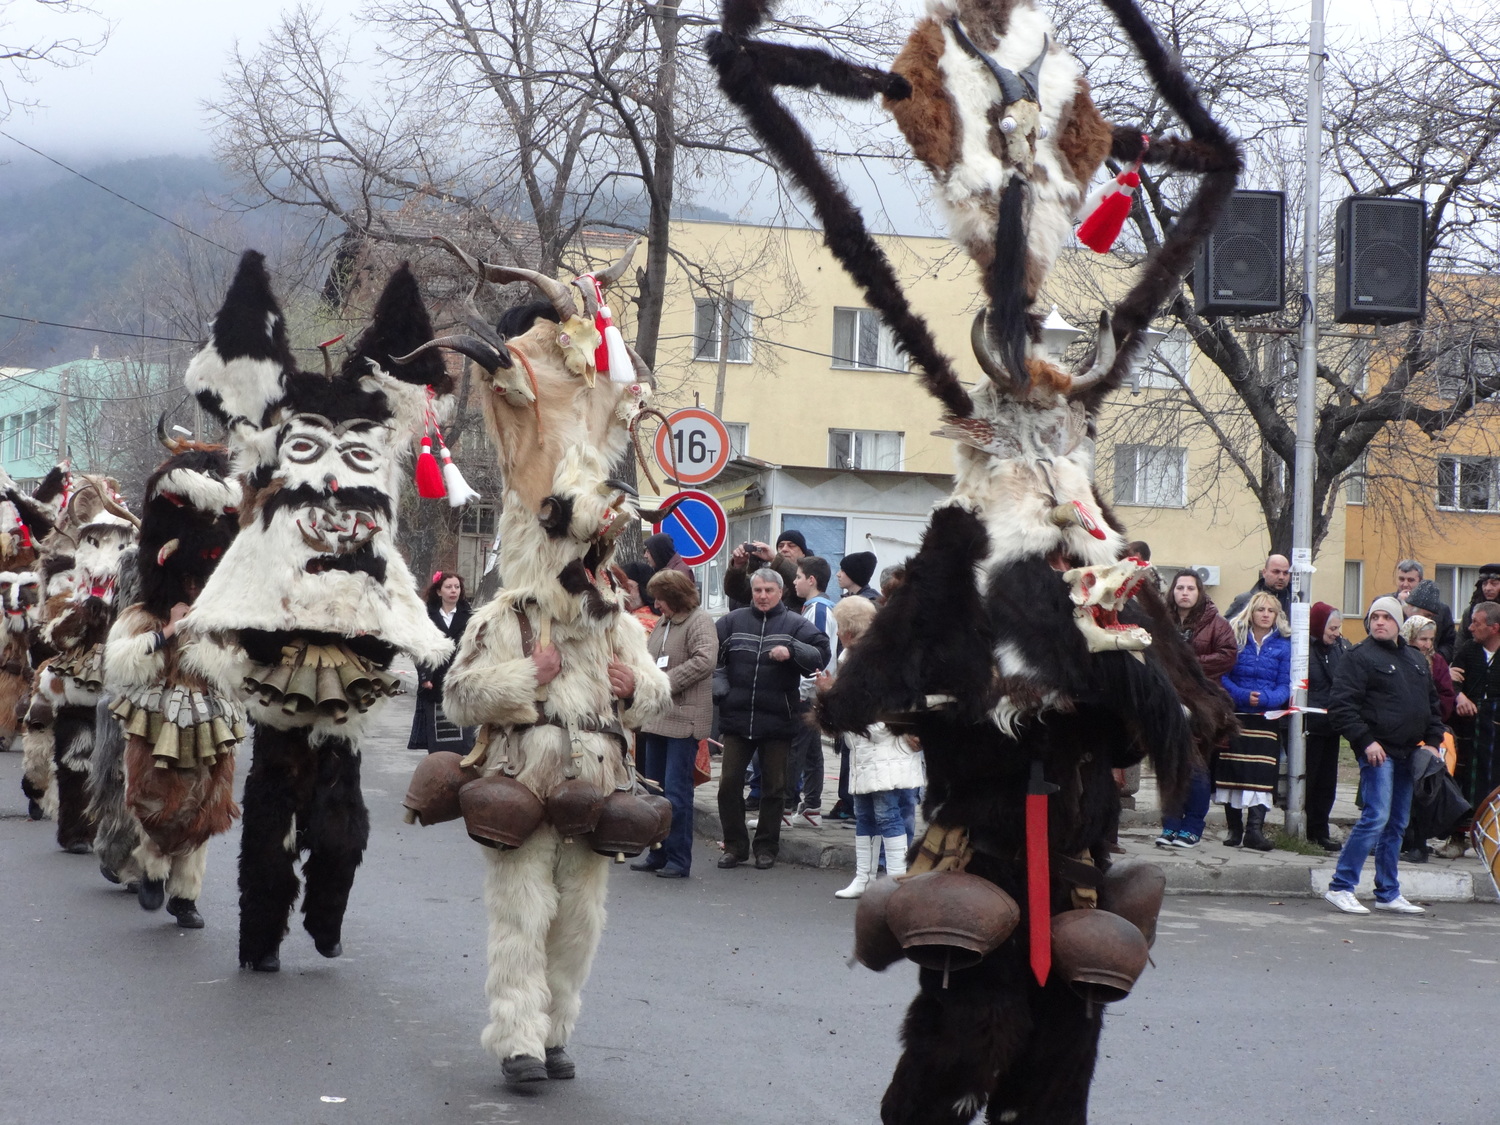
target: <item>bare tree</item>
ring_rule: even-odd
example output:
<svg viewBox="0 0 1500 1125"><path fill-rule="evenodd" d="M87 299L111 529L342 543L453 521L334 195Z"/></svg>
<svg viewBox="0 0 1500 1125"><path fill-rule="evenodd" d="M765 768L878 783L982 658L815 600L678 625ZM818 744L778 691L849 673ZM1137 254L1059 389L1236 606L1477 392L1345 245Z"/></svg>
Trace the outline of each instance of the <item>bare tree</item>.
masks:
<svg viewBox="0 0 1500 1125"><path fill-rule="evenodd" d="M104 47L109 32L96 8L79 0L0 0L0 73L0 122L5 121L14 109L33 105L31 101L18 95L16 86L33 82L38 66L69 67L78 65ZM65 27L82 33L70 34L63 32L59 17L88 17L70 20Z"/></svg>
<svg viewBox="0 0 1500 1125"><path fill-rule="evenodd" d="M1327 335L1319 348L1313 545L1322 543L1345 482L1358 481L1370 498L1414 516L1427 506L1412 503L1414 486L1432 494L1442 440L1466 422L1491 414L1500 379L1495 323L1500 297L1487 276L1497 261L1496 229L1500 214L1500 73L1494 60L1500 41L1500 17L1411 16L1393 38L1356 38L1334 51L1328 61L1325 197L1330 178L1352 193L1425 199L1429 313L1423 323L1360 331L1360 337ZM1193 482L1201 493L1231 482L1255 494L1274 550L1289 551L1292 525L1291 467L1295 453L1295 341L1301 304L1294 297L1286 317L1245 322L1195 313L1192 293L1186 286L1168 311L1223 377L1223 388L1197 386L1184 371L1157 364L1174 386L1131 402L1114 417L1115 441L1183 445L1206 433L1221 455ZM1250 170L1244 185L1287 190L1290 230L1300 233L1302 108L1306 58L1301 6L1270 0L1251 7L1234 0L1143 0L1143 5L1188 63L1210 104L1245 140ZM1091 5L1075 0L1070 17L1059 25L1087 63L1100 105L1113 120L1141 120L1153 129L1171 127L1162 107L1139 96ZM1181 186L1143 171L1131 228L1138 245L1153 246L1174 219ZM1327 207L1321 244L1332 246L1332 207ZM1288 293L1301 290L1300 270L1289 270ZM1300 234L1293 233L1287 261L1298 262ZM1320 311L1331 330L1331 308ZM1117 266L1134 264L1127 252Z"/></svg>

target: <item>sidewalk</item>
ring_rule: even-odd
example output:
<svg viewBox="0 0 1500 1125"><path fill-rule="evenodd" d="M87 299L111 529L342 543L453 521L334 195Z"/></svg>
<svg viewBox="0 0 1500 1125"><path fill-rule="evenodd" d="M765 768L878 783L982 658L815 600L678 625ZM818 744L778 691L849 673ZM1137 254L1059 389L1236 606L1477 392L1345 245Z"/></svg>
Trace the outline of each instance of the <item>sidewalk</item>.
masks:
<svg viewBox="0 0 1500 1125"><path fill-rule="evenodd" d="M1145 859L1157 862L1166 871L1168 894L1249 895L1279 898L1320 896L1327 890L1337 856L1306 856L1279 849L1264 853L1221 845L1225 829L1222 807L1212 806L1204 839L1194 850L1154 847L1160 823L1154 777L1143 771L1140 791L1135 796L1136 808L1122 810L1119 842L1127 851L1116 862ZM1464 859L1447 861L1432 857L1426 865L1400 865L1401 891L1410 900L1424 902L1497 902L1496 891L1483 865L1471 851ZM824 821L822 829L782 826L779 860L805 866L852 869L854 865L853 822ZM718 758L714 758L713 779L695 790L695 833L715 843L723 838L717 803ZM1341 784L1332 819L1342 837L1359 817L1351 788ZM1372 897L1373 862L1367 862L1358 895ZM825 783L824 809L831 808L836 798L837 773ZM1273 809L1267 819L1268 828L1282 826L1282 810Z"/></svg>

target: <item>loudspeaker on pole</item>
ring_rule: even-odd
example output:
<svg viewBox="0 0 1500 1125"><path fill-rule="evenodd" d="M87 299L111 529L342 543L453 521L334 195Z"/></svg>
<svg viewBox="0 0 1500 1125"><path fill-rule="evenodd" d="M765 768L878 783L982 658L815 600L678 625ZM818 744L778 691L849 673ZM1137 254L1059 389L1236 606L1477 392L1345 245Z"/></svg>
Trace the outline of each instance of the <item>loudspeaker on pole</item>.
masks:
<svg viewBox="0 0 1500 1125"><path fill-rule="evenodd" d="M1425 312L1426 277L1425 238L1425 205L1421 200L1353 195L1340 204L1336 213L1335 322L1350 324L1389 325L1421 319Z"/></svg>
<svg viewBox="0 0 1500 1125"><path fill-rule="evenodd" d="M1215 229L1201 247L1191 277L1195 310L1202 315L1252 315L1279 312L1284 304L1285 193L1277 191L1241 190L1233 192Z"/></svg>

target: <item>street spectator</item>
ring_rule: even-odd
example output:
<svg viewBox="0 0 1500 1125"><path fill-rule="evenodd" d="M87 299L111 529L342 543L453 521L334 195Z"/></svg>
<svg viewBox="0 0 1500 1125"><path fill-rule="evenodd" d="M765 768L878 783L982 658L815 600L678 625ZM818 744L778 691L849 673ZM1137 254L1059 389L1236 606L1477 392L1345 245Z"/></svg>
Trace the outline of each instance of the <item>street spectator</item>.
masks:
<svg viewBox="0 0 1500 1125"><path fill-rule="evenodd" d="M790 741L799 728L800 679L825 667L830 657L829 639L783 601L781 574L765 566L750 576L751 606L730 612L716 622L720 645L716 675L724 680L720 702L720 727L724 749L718 803L724 838L724 854L717 866L730 869L748 860L752 844L745 824L744 775L752 756L759 751L762 783L760 810L753 847L756 868L764 870L774 866L779 847Z"/></svg>
<svg viewBox="0 0 1500 1125"><path fill-rule="evenodd" d="M1290 615L1291 584L1290 560L1279 554L1270 554L1255 584L1247 591L1237 596L1231 603L1226 615L1231 621L1241 614L1255 593L1263 591L1273 594L1281 606L1283 614Z"/></svg>
<svg viewBox="0 0 1500 1125"><path fill-rule="evenodd" d="M1370 913L1354 895L1366 858L1374 852L1376 909L1407 914L1425 913L1401 894L1398 871L1401 842L1410 813L1413 782L1413 754L1430 752L1441 757L1442 727L1435 684L1421 655L1401 638L1399 631L1403 608L1397 599L1383 596L1372 603L1366 618L1367 638L1349 652L1340 665L1334 684L1330 716L1335 730L1347 738L1359 762L1364 805L1361 817L1344 843L1325 898L1340 911L1353 914Z"/></svg>
<svg viewBox="0 0 1500 1125"><path fill-rule="evenodd" d="M1470 601L1457 628L1457 645L1461 646L1471 641L1469 628L1473 607L1483 602L1500 602L1500 563L1491 563L1480 567Z"/></svg>
<svg viewBox="0 0 1500 1125"><path fill-rule="evenodd" d="M1461 647L1451 672L1457 690L1454 721L1458 754L1455 779L1472 806L1478 808L1494 787L1500 784L1500 713L1500 660L1495 657L1500 648L1500 602L1486 601L1471 606L1468 616L1469 641ZM1462 842L1459 835L1438 853L1444 858L1456 858L1452 853Z"/></svg>
<svg viewBox="0 0 1500 1125"><path fill-rule="evenodd" d="M654 572L651 564L643 560L632 560L621 565L616 576L621 582L625 596L626 609L639 621L649 634L654 630L659 618L656 603L647 590Z"/></svg>
<svg viewBox="0 0 1500 1125"><path fill-rule="evenodd" d="M850 748L850 786L855 814L855 874L849 885L835 892L835 898L860 898L876 875L883 849L886 872L894 878L905 874L910 831L905 818L905 795L921 788L926 783L922 754L906 739L890 731L883 723L872 724L866 736L845 732L845 738ZM834 608L839 640L845 654L860 641L876 614L874 603L863 598L847 598ZM819 675L819 687L826 687L833 678L826 672Z"/></svg>
<svg viewBox="0 0 1500 1125"><path fill-rule="evenodd" d="M873 602L878 600L880 594L869 585L877 564L877 557L871 552L857 552L843 557L840 561L837 579L844 596L858 595L869 599Z"/></svg>
<svg viewBox="0 0 1500 1125"><path fill-rule="evenodd" d="M895 564L882 569L879 576L880 594L877 605L883 606L889 599L894 590L906 580L906 569L904 564Z"/></svg>
<svg viewBox="0 0 1500 1125"><path fill-rule="evenodd" d="M691 569L678 553L671 535L664 533L650 535L643 543L643 550L654 574L668 568L681 573L692 581L694 577Z"/></svg>
<svg viewBox="0 0 1500 1125"><path fill-rule="evenodd" d="M477 727L460 728L448 720L442 710L445 676L453 661L457 646L472 615L472 609L465 595L463 578L455 572L437 571L426 594L427 613L433 624L455 643L455 653L438 666L417 665L418 686L415 711L408 745L408 749L422 749L429 753L447 750L465 754L473 747Z"/></svg>
<svg viewBox="0 0 1500 1125"><path fill-rule="evenodd" d="M1201 579L1195 571L1183 570L1175 576L1170 593L1169 611L1184 640L1191 646L1205 676L1214 684L1235 667L1238 650L1233 632L1203 588ZM1189 790L1180 816L1163 816L1161 833L1155 841L1157 846L1190 849L1200 842L1211 797L1211 782L1207 766L1216 748L1199 745L1200 762L1195 763Z"/></svg>
<svg viewBox="0 0 1500 1125"><path fill-rule="evenodd" d="M812 701L816 693L815 675L802 680L800 713L802 721L793 739L788 774L787 808L796 807L792 823L820 829L824 770L822 732L811 719ZM831 671L838 658L838 644L833 641L835 630L832 613L834 604L825 593L831 577L829 564L821 557L809 555L797 561L796 591L803 600L802 614L817 630L830 638L831 656L822 671Z"/></svg>
<svg viewBox="0 0 1500 1125"><path fill-rule="evenodd" d="M1290 628L1274 592L1256 590L1241 613L1230 621L1239 650L1234 668L1220 679L1234 702L1241 731L1216 755L1213 768L1214 801L1224 805L1229 831L1224 843L1232 847L1241 845L1264 852L1274 847L1264 833L1264 823L1276 787L1280 750L1280 721L1266 717L1266 712L1285 708L1290 694Z"/></svg>
<svg viewBox="0 0 1500 1125"><path fill-rule="evenodd" d="M1455 651L1457 634L1452 611L1442 600L1437 583L1424 578L1421 564L1414 560L1403 560L1397 567L1398 590L1394 594L1406 609L1408 614L1415 611L1432 620L1436 627L1435 648L1451 664Z"/></svg>
<svg viewBox="0 0 1500 1125"><path fill-rule="evenodd" d="M1333 683L1340 663L1352 646L1342 634L1342 614L1330 604L1318 601L1310 608L1310 636L1307 703L1310 710L1304 715L1307 839L1330 852L1338 852L1340 845L1332 836L1330 817L1336 794L1340 739L1327 713L1331 700Z"/></svg>
<svg viewBox="0 0 1500 1125"><path fill-rule="evenodd" d="M783 584L783 599L790 609L801 611L801 600L794 590L795 562L808 554L806 542L801 532L796 530L785 530L779 537L774 548L759 540L737 546L732 553L723 580L723 589L732 609L744 608L750 604L750 573L753 568L768 566L781 576Z"/></svg>
<svg viewBox="0 0 1500 1125"><path fill-rule="evenodd" d="M1436 623L1416 610L1408 598L1405 608L1406 617L1401 627L1400 634L1403 640L1423 656L1438 692L1440 718L1445 725L1451 720L1455 706L1455 692L1448 663L1434 648L1438 628ZM1403 842L1401 860L1412 863L1427 863L1430 854L1425 835L1415 822L1409 824ZM1431 583L1423 582L1416 589Z"/></svg>
<svg viewBox="0 0 1500 1125"><path fill-rule="evenodd" d="M671 694L671 709L643 727L636 737L641 776L660 784L672 808L672 828L661 849L649 853L631 865L634 870L652 871L662 878L686 878L691 871L694 810L693 770L699 740L708 737L712 724L711 678L718 661L719 640L712 618L700 607L698 591L690 578L673 569L665 567L650 579L648 590L661 612L661 622L648 639L648 649L655 663L667 673Z"/></svg>

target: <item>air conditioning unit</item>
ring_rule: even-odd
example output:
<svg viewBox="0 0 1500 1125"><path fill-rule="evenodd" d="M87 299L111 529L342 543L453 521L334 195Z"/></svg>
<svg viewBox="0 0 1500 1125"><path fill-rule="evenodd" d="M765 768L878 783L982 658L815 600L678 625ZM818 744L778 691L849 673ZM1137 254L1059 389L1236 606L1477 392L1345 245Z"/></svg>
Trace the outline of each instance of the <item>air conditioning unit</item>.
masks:
<svg viewBox="0 0 1500 1125"><path fill-rule="evenodd" d="M1209 587L1217 587L1220 583L1220 566L1193 565L1191 569L1198 575L1202 585Z"/></svg>

